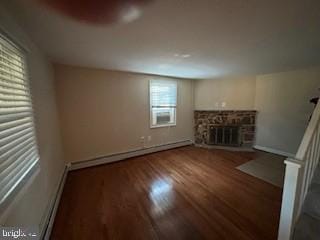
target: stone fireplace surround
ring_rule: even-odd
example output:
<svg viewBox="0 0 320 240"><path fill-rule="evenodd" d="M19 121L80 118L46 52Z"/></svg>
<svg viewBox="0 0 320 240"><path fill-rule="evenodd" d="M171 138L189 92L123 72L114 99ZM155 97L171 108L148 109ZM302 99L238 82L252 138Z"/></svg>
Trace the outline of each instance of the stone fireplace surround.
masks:
<svg viewBox="0 0 320 240"><path fill-rule="evenodd" d="M253 110L194 110L195 130L195 144L198 145L208 146L207 141L208 141L209 127L211 125L240 125L240 146L248 148L254 146L255 137L255 133L256 127L255 127L257 111Z"/></svg>

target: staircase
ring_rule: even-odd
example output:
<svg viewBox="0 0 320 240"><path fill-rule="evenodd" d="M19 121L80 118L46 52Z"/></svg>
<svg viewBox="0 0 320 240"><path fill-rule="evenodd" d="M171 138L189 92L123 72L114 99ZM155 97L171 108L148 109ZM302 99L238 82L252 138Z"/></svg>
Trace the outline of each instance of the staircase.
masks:
<svg viewBox="0 0 320 240"><path fill-rule="evenodd" d="M307 240L320 239L320 168L319 164L320 152L320 103L318 103L314 111L300 146L296 155L294 158L289 158L285 160L286 168L281 211L278 240Z"/></svg>
<svg viewBox="0 0 320 240"><path fill-rule="evenodd" d="M302 208L300 217L299 217L293 233L293 240L316 240L320 239L320 169L319 165L315 172L314 177L311 184L308 192L306 196L305 201Z"/></svg>

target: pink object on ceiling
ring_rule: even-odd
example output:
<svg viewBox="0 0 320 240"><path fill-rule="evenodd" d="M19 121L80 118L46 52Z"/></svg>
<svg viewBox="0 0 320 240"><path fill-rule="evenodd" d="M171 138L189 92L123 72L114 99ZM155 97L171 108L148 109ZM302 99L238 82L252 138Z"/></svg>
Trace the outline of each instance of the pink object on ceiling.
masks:
<svg viewBox="0 0 320 240"><path fill-rule="evenodd" d="M94 24L105 24L109 23L125 21L129 21L133 20L139 16L140 11L141 7L152 0L35 0L38 2L63 14L76 20L83 21Z"/></svg>

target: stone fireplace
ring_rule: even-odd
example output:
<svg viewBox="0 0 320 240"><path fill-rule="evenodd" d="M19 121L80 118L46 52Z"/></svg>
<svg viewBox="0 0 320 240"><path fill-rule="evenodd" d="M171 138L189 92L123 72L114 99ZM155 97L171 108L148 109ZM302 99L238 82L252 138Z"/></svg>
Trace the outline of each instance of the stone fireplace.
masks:
<svg viewBox="0 0 320 240"><path fill-rule="evenodd" d="M256 111L236 111L224 110L218 111L214 110L206 111L200 111L196 110L194 113L195 123L195 144L200 145L216 145L221 146L244 147L252 147L254 143L255 137L255 133Z"/></svg>

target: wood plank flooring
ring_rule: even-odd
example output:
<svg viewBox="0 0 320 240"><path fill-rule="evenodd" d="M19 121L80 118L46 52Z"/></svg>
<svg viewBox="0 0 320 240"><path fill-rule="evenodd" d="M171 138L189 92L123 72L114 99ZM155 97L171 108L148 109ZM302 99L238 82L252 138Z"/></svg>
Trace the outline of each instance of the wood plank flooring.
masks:
<svg viewBox="0 0 320 240"><path fill-rule="evenodd" d="M232 152L221 150L208 150L189 146L147 155L115 163L70 172L68 176L50 239L59 240L65 240L135 239L139 240L148 239L170 239L174 240L185 239L270 240L276 239L280 210L282 189L239 171L235 167L253 159L257 153Z"/></svg>

